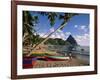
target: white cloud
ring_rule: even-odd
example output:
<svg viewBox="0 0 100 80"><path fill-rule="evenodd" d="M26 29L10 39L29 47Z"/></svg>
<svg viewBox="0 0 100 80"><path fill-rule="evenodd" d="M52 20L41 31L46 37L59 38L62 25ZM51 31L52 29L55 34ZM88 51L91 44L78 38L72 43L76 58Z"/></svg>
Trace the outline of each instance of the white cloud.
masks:
<svg viewBox="0 0 100 80"><path fill-rule="evenodd" d="M88 26L82 25L81 25L79 29L85 32L89 31L88 30Z"/></svg>
<svg viewBox="0 0 100 80"><path fill-rule="evenodd" d="M51 35L50 38L61 38L59 34L57 33L55 33ZM46 33L39 33L40 37L45 38L51 33L44 34Z"/></svg>
<svg viewBox="0 0 100 80"><path fill-rule="evenodd" d="M78 28L78 25L73 26L76 28Z"/></svg>
<svg viewBox="0 0 100 80"><path fill-rule="evenodd" d="M55 35L51 35L50 38L55 38Z"/></svg>
<svg viewBox="0 0 100 80"><path fill-rule="evenodd" d="M55 35L60 37L58 38L62 38L64 41L66 38L65 34L62 30L59 30L55 33L58 35Z"/></svg>
<svg viewBox="0 0 100 80"><path fill-rule="evenodd" d="M46 34L44 33L37 33L41 36L39 37L46 37L44 35Z"/></svg>
<svg viewBox="0 0 100 80"><path fill-rule="evenodd" d="M88 37L90 37L88 33L87 35L86 33L82 35L77 35L73 36L79 45L88 46L90 42L90 38ZM61 32L57 32L51 35L50 38L54 38L52 39L59 38L63 38L61 39L66 40L71 33L69 32L64 33L63 31L59 31ZM45 38L49 35L44 33L39 33L40 37Z"/></svg>
<svg viewBox="0 0 100 80"><path fill-rule="evenodd" d="M61 39L66 40L71 33L72 32L65 32L65 33L61 30L58 31L60 38L63 38Z"/></svg>
<svg viewBox="0 0 100 80"><path fill-rule="evenodd" d="M80 29L84 30L86 27L87 26L84 25L80 26Z"/></svg>
<svg viewBox="0 0 100 80"><path fill-rule="evenodd" d="M71 35L71 32L66 32L65 34L67 35Z"/></svg>
<svg viewBox="0 0 100 80"><path fill-rule="evenodd" d="M66 40L69 36L70 34L71 36L71 32L66 32L65 34L66 38Z"/></svg>
<svg viewBox="0 0 100 80"><path fill-rule="evenodd" d="M84 25L74 25L74 29L75 28L81 31L86 32L88 31L88 26Z"/></svg>
<svg viewBox="0 0 100 80"><path fill-rule="evenodd" d="M54 32L55 30L53 26L51 29L50 27L50 32Z"/></svg>
<svg viewBox="0 0 100 80"><path fill-rule="evenodd" d="M58 31L51 35L50 38L55 38L53 39L58 38L60 38L64 40L66 40L71 33L69 32L64 33L62 30L58 30ZM45 38L52 32L47 32L49 33L39 33L40 37ZM52 29L53 29L53 28L52 27Z"/></svg>
<svg viewBox="0 0 100 80"><path fill-rule="evenodd" d="M89 35L90 34L85 34L81 35L78 35L74 36L74 37L80 46L81 45L85 45L83 46L89 45L90 40Z"/></svg>

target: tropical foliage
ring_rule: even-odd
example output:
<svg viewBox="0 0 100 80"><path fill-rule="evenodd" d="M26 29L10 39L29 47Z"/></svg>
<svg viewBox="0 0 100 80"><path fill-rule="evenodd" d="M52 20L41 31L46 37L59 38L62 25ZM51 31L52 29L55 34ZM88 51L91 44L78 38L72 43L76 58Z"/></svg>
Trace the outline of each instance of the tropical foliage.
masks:
<svg viewBox="0 0 100 80"><path fill-rule="evenodd" d="M34 28L38 22L38 16L32 16L29 11L23 11L23 45L25 45L25 42L28 42L28 44L32 44L36 43L37 40L39 36L37 34L37 36L33 34L36 32Z"/></svg>
<svg viewBox="0 0 100 80"><path fill-rule="evenodd" d="M49 21L51 26L53 27L53 26L56 22L57 19L62 21L61 25L59 25L59 26L55 31L50 33L45 39L41 41L39 40L39 36L36 31L35 28L35 26L36 28L39 21L39 16L32 16L30 13L30 11L23 11L23 45L27 45L25 44L30 45L31 45L31 47L35 48L42 43L45 43L49 38L52 34L59 30L62 30L63 28L67 23L73 16L77 15L78 14L70 13L65 13L61 14L54 12L37 12L37 14L39 14L43 16L46 16L47 17ZM64 44L62 42L64 41L59 40L59 44ZM32 46L35 45L35 47Z"/></svg>

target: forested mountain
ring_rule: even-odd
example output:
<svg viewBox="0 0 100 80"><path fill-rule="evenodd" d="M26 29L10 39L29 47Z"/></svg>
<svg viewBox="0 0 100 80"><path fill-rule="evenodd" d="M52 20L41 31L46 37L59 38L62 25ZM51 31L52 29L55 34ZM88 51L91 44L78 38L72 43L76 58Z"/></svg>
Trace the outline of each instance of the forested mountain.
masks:
<svg viewBox="0 0 100 80"><path fill-rule="evenodd" d="M59 45L66 45L71 44L69 42L65 41L64 40L59 38L55 38L55 39L50 38L44 43L46 44Z"/></svg>
<svg viewBox="0 0 100 80"><path fill-rule="evenodd" d="M68 35L70 36L65 40L64 40L60 38L54 38L56 39L52 38L50 38L43 44L47 44L46 45L48 44L55 45L70 45L70 44L74 46L74 45L78 45L76 41L72 35ZM39 40L40 42L46 38L40 38Z"/></svg>

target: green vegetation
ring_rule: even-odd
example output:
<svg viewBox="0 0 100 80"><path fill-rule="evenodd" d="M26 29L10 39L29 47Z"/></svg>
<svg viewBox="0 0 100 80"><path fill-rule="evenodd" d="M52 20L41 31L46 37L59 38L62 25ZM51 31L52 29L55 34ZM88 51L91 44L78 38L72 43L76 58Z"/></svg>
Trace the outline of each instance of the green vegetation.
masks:
<svg viewBox="0 0 100 80"><path fill-rule="evenodd" d="M54 39L50 38L43 44L47 44L56 45L67 45L71 43L68 42L63 40L63 39L56 38Z"/></svg>
<svg viewBox="0 0 100 80"><path fill-rule="evenodd" d="M40 45L42 43L49 44L47 43L56 45L60 44L58 45L64 45L67 43L61 39L57 39L53 40L54 39L50 40L49 38L52 34L59 30L63 29L63 28L67 23L73 16L78 15L74 13L65 13L61 14L54 12L37 12L35 13L39 14L43 16L46 16L47 17L49 21L51 26L53 27L56 22L56 20L61 20L62 22L60 26L59 24L59 26L55 31L50 33L44 40L41 39L35 29L35 27L37 27L38 22L39 24L39 16L32 16L30 13L30 11L23 11L23 46L25 46L29 45L30 47L30 53L28 54L31 54L32 50L32 46L34 50L38 45Z"/></svg>
<svg viewBox="0 0 100 80"><path fill-rule="evenodd" d="M37 34L35 37L34 33L36 32L34 28L38 22L38 17L36 16L32 16L29 11L23 11L23 45L28 44L26 45L35 44L39 36Z"/></svg>

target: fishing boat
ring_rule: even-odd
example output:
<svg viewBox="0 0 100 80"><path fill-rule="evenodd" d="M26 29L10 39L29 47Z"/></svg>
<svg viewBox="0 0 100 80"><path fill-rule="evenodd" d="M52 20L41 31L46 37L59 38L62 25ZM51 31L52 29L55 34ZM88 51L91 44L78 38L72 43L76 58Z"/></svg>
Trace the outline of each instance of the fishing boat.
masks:
<svg viewBox="0 0 100 80"><path fill-rule="evenodd" d="M56 61L69 60L70 58L69 57L59 56L46 56L46 58L47 60Z"/></svg>

